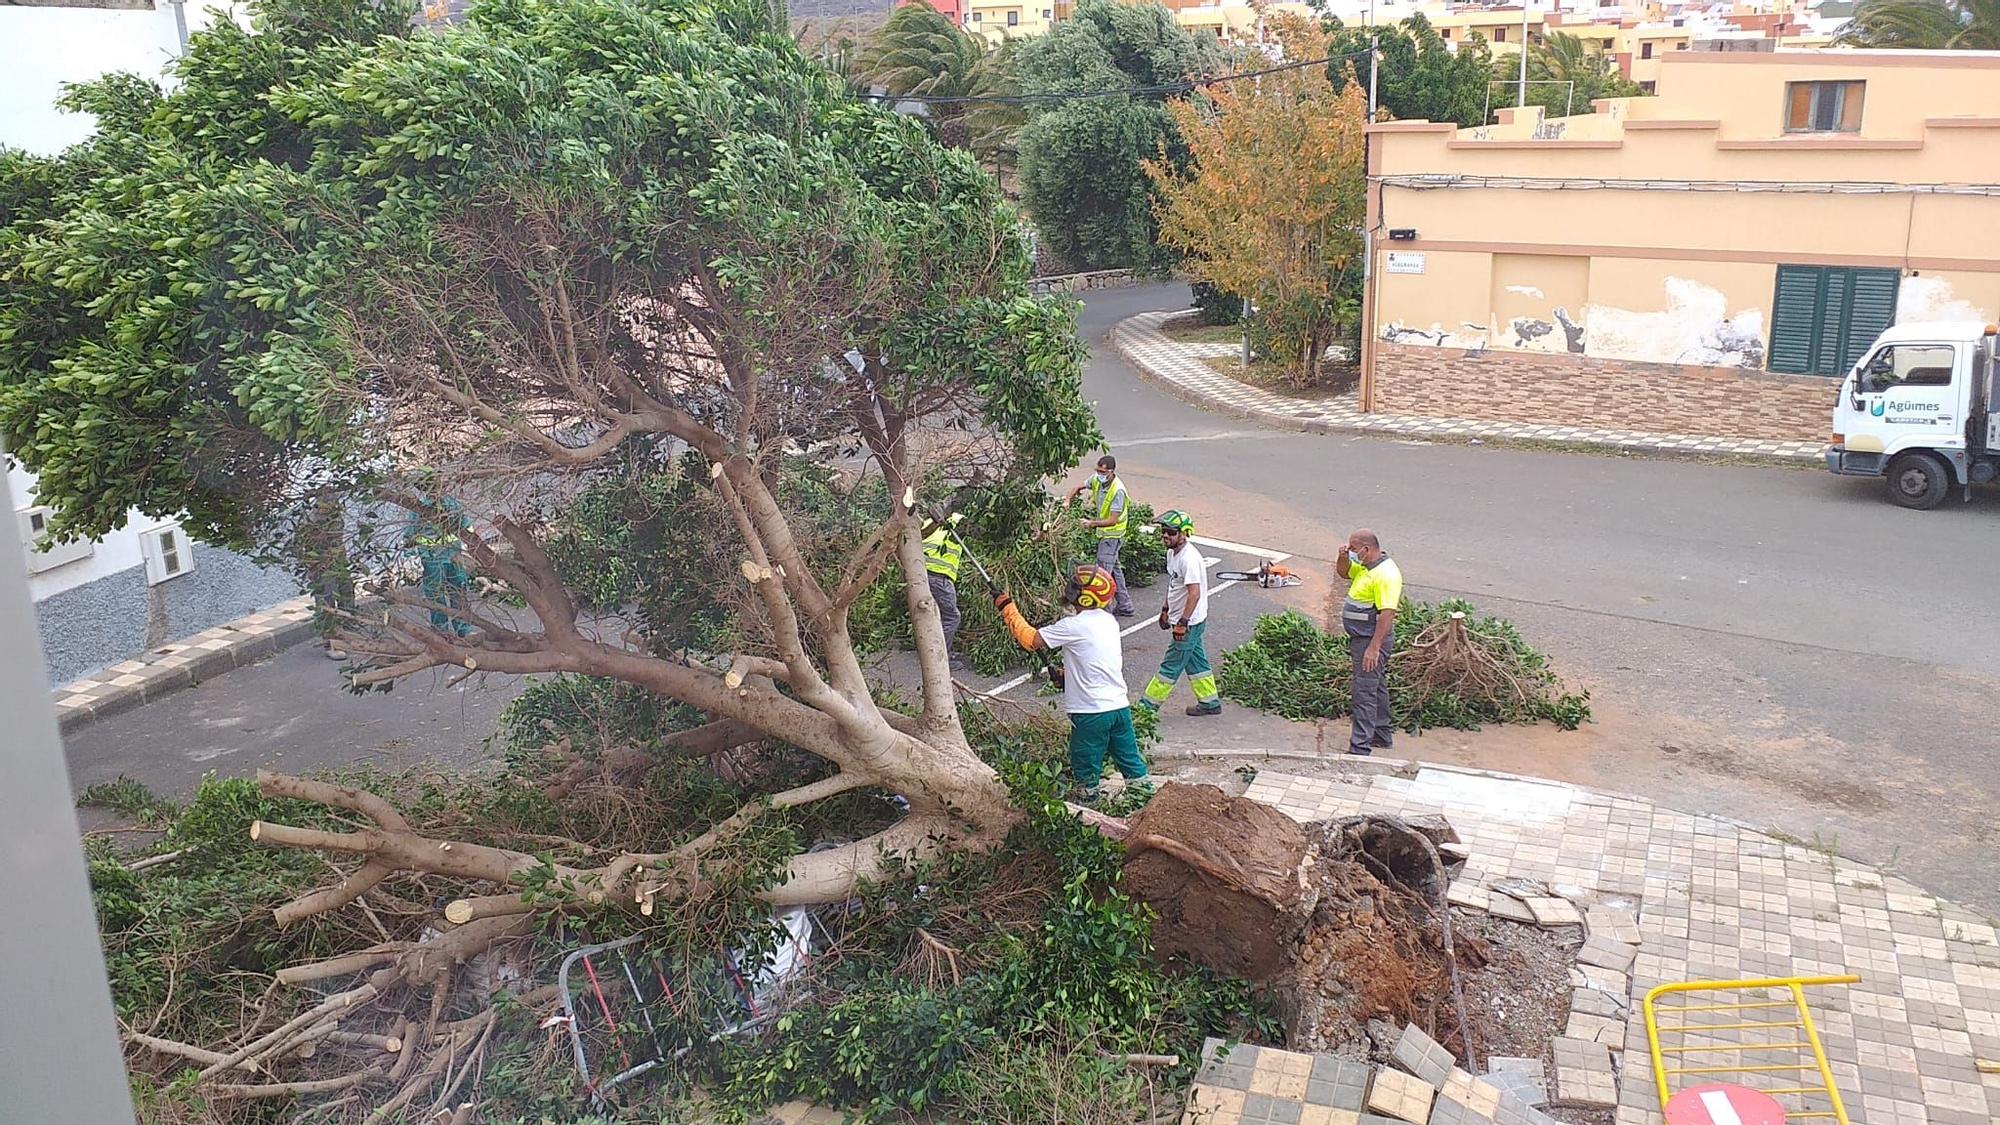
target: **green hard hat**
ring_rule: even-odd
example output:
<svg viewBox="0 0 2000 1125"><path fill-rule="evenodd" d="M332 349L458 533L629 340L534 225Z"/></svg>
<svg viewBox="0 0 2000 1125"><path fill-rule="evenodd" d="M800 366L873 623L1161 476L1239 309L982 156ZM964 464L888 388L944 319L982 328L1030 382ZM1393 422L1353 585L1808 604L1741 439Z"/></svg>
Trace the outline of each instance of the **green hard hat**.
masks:
<svg viewBox="0 0 2000 1125"><path fill-rule="evenodd" d="M1170 530L1184 534L1189 533L1194 529L1194 523L1191 517L1179 509L1170 509L1156 517L1156 521L1161 530Z"/></svg>

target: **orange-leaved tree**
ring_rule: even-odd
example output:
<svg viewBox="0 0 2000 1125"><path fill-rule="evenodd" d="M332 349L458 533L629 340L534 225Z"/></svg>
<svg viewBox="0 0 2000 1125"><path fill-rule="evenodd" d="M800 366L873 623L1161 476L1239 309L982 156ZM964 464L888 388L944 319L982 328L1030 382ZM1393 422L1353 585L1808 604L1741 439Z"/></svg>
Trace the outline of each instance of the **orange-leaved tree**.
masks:
<svg viewBox="0 0 2000 1125"><path fill-rule="evenodd" d="M1167 106L1193 158L1180 168L1165 158L1149 162L1146 169L1160 190L1159 215L1162 241L1187 254L1185 269L1196 278L1252 300L1264 349L1288 365L1293 379L1302 384L1317 381L1327 348L1358 320L1365 207L1365 100L1356 82L1335 93L1323 66L1282 68L1209 86L1201 95ZM1322 59L1328 51L1325 33L1303 19L1282 15L1277 28L1287 61Z"/></svg>

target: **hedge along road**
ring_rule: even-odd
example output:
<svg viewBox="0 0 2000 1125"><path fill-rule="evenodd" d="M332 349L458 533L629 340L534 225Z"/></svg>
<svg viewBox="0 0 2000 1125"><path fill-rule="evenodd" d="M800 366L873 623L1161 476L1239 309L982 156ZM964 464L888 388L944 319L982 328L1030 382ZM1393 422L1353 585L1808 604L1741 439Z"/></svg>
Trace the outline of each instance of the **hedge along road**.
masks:
<svg viewBox="0 0 2000 1125"><path fill-rule="evenodd" d="M1400 562L1415 597L1463 596L1520 624L1530 641L1591 689L1597 721L1577 733L1522 727L1399 738L1397 756L1489 767L1644 795L1671 807L1726 816L1897 869L1934 891L2000 915L2000 642L2000 603L1991 561L2000 555L2000 496L1991 491L1925 514L1891 506L1879 485L1820 472L1281 431L1191 408L1138 379L1103 337L1124 316L1188 304L1185 285L1161 285L1089 293L1080 328L1092 349L1085 387L1135 498L1191 510L1203 534L1291 553L1310 583L1277 601L1315 605L1332 580L1332 562L1353 526L1373 527ZM1310 748L1320 734L1309 726L1257 724L1260 733ZM1165 728L1171 745L1201 738L1174 710ZM1212 728L1218 745L1242 745L1247 739Z"/></svg>

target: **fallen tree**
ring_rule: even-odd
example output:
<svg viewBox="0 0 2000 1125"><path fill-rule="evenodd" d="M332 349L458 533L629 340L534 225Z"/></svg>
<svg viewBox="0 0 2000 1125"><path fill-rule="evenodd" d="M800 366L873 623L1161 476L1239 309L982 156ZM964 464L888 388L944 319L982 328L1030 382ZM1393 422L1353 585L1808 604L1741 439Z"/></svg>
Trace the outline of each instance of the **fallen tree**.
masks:
<svg viewBox="0 0 2000 1125"><path fill-rule="evenodd" d="M996 843L1018 817L961 730L917 529L924 500L970 483L1028 482L1072 464L1098 437L1079 385L1072 306L1027 295L1028 256L1013 217L972 159L934 144L916 123L855 103L751 3L539 4L480 10L462 27L414 32L407 7L286 1L261 8L255 35L226 24L195 38L171 94L113 77L71 95L101 120L97 137L56 160L32 162L0 251L9 286L0 303L0 420L66 535L104 532L130 507L185 512L199 533L290 563L314 589L360 580L361 600L333 599L327 615L359 689L420 675L575 673L618 680L700 710L722 731L794 746L829 763L829 775L758 799L710 831L584 869L556 868L553 882L589 900L645 904L686 891L707 854L761 812L876 786L905 797L910 815L871 838L795 858L772 903L838 900L885 861ZM674 480L669 535L685 545L682 571L617 606L586 606L550 549L574 503L604 485L640 489ZM368 817L371 827L334 833L261 825L260 840L362 859L346 881L288 906L287 921L341 906L392 870L518 881L528 858L420 838L368 794L273 778L266 784ZM853 604L885 570L898 575L922 677L913 715L879 706L849 633ZM875 510L833 527L799 502L804 481L837 468L879 479ZM674 602L713 604L726 628L692 632ZM525 900L466 907L487 917L528 909Z"/></svg>

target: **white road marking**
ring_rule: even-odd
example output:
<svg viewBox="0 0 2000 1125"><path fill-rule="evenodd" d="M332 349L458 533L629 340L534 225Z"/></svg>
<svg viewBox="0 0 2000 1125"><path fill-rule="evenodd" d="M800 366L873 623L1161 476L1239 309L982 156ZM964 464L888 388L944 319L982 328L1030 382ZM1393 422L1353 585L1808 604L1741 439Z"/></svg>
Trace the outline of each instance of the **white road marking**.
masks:
<svg viewBox="0 0 2000 1125"><path fill-rule="evenodd" d="M1205 546L1236 553L1246 554L1265 559L1271 562L1278 563L1290 558L1290 554L1220 539L1191 535L1190 541Z"/></svg>
<svg viewBox="0 0 2000 1125"><path fill-rule="evenodd" d="M1268 437L1273 432L1266 430L1236 430L1192 435L1169 435L1118 440L1115 444L1119 447L1142 446Z"/></svg>

